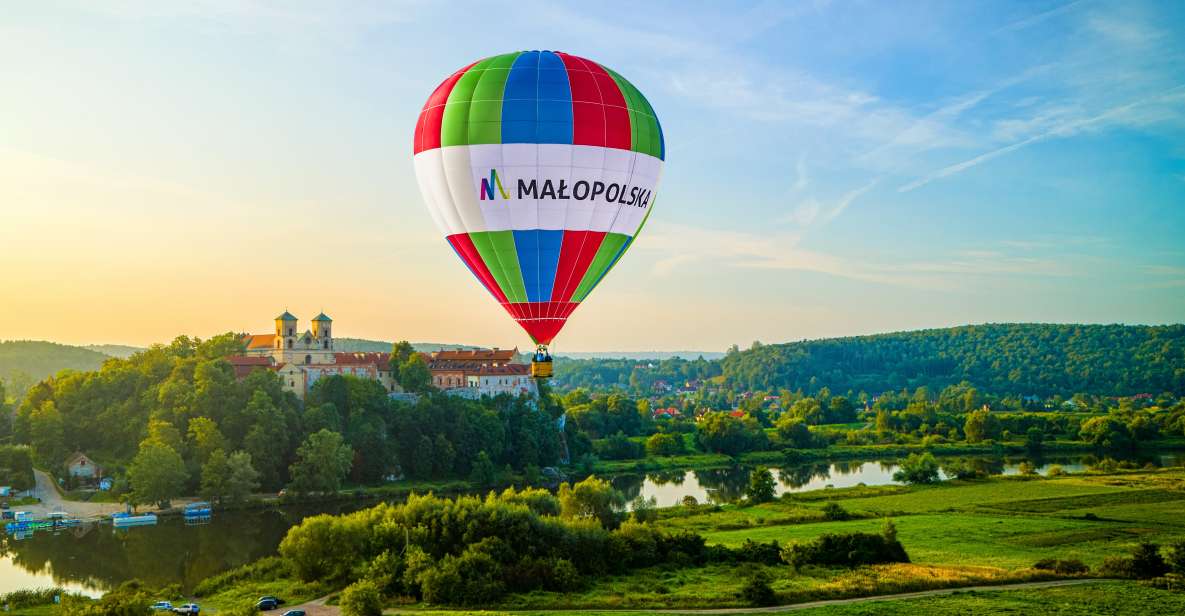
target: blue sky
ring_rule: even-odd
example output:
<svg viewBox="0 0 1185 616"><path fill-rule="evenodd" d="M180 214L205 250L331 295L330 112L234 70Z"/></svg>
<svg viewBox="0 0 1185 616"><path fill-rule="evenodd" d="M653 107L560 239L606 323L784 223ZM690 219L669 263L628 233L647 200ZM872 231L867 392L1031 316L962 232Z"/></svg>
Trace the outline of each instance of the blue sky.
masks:
<svg viewBox="0 0 1185 616"><path fill-rule="evenodd" d="M309 3L195 2L35 3L6 9L0 32L6 94L0 100L0 263L6 277L6 321L0 337L145 344L178 334L260 329L285 306L304 319L324 309L337 319L340 335L526 346L528 340L473 280L436 232L414 186L410 143L417 111L440 79L479 57L516 49L559 49L595 59L625 75L647 95L664 125L668 160L654 215L630 253L576 313L555 346L562 350L722 349L726 346L990 321L1163 323L1185 321L1185 9L1179 2L1063 2L535 3Z"/></svg>

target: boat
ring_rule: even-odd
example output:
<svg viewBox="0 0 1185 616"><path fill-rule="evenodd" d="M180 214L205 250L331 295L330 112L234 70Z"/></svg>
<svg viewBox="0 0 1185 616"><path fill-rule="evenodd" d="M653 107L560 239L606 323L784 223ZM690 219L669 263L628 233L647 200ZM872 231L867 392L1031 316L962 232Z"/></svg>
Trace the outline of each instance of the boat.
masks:
<svg viewBox="0 0 1185 616"><path fill-rule="evenodd" d="M116 528L145 525L155 525L157 522L157 516L151 513L139 514L125 513L116 513L111 515L112 523Z"/></svg>
<svg viewBox="0 0 1185 616"><path fill-rule="evenodd" d="M194 518L210 518L212 515L212 508L209 502L195 502L185 506L184 511L184 515L187 519Z"/></svg>

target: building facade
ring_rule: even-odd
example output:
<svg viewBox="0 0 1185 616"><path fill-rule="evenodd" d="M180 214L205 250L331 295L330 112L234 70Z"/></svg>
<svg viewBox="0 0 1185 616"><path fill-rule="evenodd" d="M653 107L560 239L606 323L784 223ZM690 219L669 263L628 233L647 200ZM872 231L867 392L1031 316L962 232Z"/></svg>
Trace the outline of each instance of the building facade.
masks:
<svg viewBox="0 0 1185 616"><path fill-rule="evenodd" d="M530 377L529 365L516 362L517 349L505 350L493 349L442 350L423 355L432 374L433 385L439 389L471 397L504 393L512 395L532 395L536 393L535 381Z"/></svg>
<svg viewBox="0 0 1185 616"><path fill-rule="evenodd" d="M285 389L303 399L319 378L337 375L349 375L378 381L389 394L402 392L389 366L389 353L338 352L334 347L332 319L323 313L312 319L311 329L299 330L297 317L286 311L275 319L273 333L244 336L245 350L243 355L228 358L234 369L237 378L245 378L253 369L273 370L280 378Z"/></svg>

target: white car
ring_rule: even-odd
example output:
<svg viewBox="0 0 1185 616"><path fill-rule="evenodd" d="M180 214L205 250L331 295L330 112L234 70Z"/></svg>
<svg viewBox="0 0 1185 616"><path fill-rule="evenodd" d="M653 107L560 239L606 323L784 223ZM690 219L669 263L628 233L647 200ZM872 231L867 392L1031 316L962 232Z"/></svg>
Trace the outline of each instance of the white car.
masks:
<svg viewBox="0 0 1185 616"><path fill-rule="evenodd" d="M200 607L196 604L192 603L188 603L181 606L173 608L173 612L179 614L197 615L200 611Z"/></svg>
<svg viewBox="0 0 1185 616"><path fill-rule="evenodd" d="M151 605L150 609L154 611L172 611L173 609L171 602L165 601L160 601Z"/></svg>

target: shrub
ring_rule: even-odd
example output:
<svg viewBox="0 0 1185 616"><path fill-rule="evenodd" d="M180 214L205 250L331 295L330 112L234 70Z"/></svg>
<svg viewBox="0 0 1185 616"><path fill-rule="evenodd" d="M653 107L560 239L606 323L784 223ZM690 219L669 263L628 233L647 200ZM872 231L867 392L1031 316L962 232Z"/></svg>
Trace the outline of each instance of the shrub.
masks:
<svg viewBox="0 0 1185 616"><path fill-rule="evenodd" d="M984 474L973 465L966 460L962 459L956 459L945 463L941 468L948 477L963 480L981 478Z"/></svg>
<svg viewBox="0 0 1185 616"><path fill-rule="evenodd" d="M775 604L777 600L776 595L770 585L771 577L763 568L755 567L750 573L749 578L741 591L741 598L751 605L756 606L770 606Z"/></svg>
<svg viewBox="0 0 1185 616"><path fill-rule="evenodd" d="M1054 464L1049 466L1046 473L1047 477L1052 477L1063 476L1067 474L1061 465Z"/></svg>
<svg viewBox="0 0 1185 616"><path fill-rule="evenodd" d="M839 504L834 502L829 502L823 507L822 511L825 519L832 521L845 521L851 519L851 514Z"/></svg>
<svg viewBox="0 0 1185 616"><path fill-rule="evenodd" d="M1131 578L1135 577L1133 573L1131 559L1120 556L1110 556L1105 558L1103 562L1098 569L1098 573L1101 577L1116 578Z"/></svg>
<svg viewBox="0 0 1185 616"><path fill-rule="evenodd" d="M1087 573L1090 568L1079 560L1073 559L1069 560L1049 559L1043 559L1036 562L1033 566L1034 569L1050 571L1063 575L1078 575Z"/></svg>
<svg viewBox="0 0 1185 616"><path fill-rule="evenodd" d="M447 555L433 568L426 571L420 576L423 599L429 603L446 604L475 605L489 603L497 600L507 591L501 579L500 566L492 556L475 544L458 557Z"/></svg>
<svg viewBox="0 0 1185 616"><path fill-rule="evenodd" d="M735 560L742 562L758 563L768 565L776 565L782 563L781 548L775 539L765 543L756 542L751 539L747 539L740 547L734 549L733 553Z"/></svg>
<svg viewBox="0 0 1185 616"><path fill-rule="evenodd" d="M911 484L918 484L933 483L939 479L939 466L934 456L929 452L922 454L911 454L901 464L899 470L894 473L893 480Z"/></svg>
<svg viewBox="0 0 1185 616"><path fill-rule="evenodd" d="M795 543L788 546L782 552L783 560L795 568L800 568L806 565L841 566L854 567L862 565L901 562L909 562L909 558L900 542L894 539L889 539L883 535L866 533L827 533L808 543Z"/></svg>
<svg viewBox="0 0 1185 616"><path fill-rule="evenodd" d="M679 435L662 433L656 433L648 438L646 442L645 447L647 454L653 456L665 456L678 455L684 452L683 440Z"/></svg>
<svg viewBox="0 0 1185 616"><path fill-rule="evenodd" d="M340 605L343 616L381 616L383 604L383 600L378 585L366 578L355 582L344 589L341 594Z"/></svg>
<svg viewBox="0 0 1185 616"><path fill-rule="evenodd" d="M547 587L551 590L562 592L571 592L579 589L583 584L583 578L577 569L570 560L564 559L560 559L555 561L551 568L551 575L548 581Z"/></svg>
<svg viewBox="0 0 1185 616"><path fill-rule="evenodd" d="M1019 464L1018 469L1019 474L1025 476L1031 476L1036 475L1036 468L1030 461L1024 461Z"/></svg>
<svg viewBox="0 0 1185 616"><path fill-rule="evenodd" d="M775 495L775 489L776 485L772 473L766 468L760 467L751 472L749 486L746 493L748 500L752 503L764 503L772 501Z"/></svg>
<svg viewBox="0 0 1185 616"><path fill-rule="evenodd" d="M631 503L631 518L634 522L646 524L656 521L658 518L657 499L652 495L648 500L640 493Z"/></svg>
<svg viewBox="0 0 1185 616"><path fill-rule="evenodd" d="M643 447L629 438L625 433L620 431L613 436L594 442L594 451L599 457L609 460L616 460L635 459L643 457Z"/></svg>
<svg viewBox="0 0 1185 616"><path fill-rule="evenodd" d="M1162 576L1169 572L1169 566L1159 552L1159 545L1149 542L1141 542L1134 551L1131 560L1131 571L1135 578L1148 579Z"/></svg>
<svg viewBox="0 0 1185 616"><path fill-rule="evenodd" d="M1185 575L1185 541L1179 541L1171 546L1167 562L1174 573Z"/></svg>
<svg viewBox="0 0 1185 616"><path fill-rule="evenodd" d="M694 509L699 505L698 501L695 496L691 495L686 495L681 499L681 504L685 507Z"/></svg>

